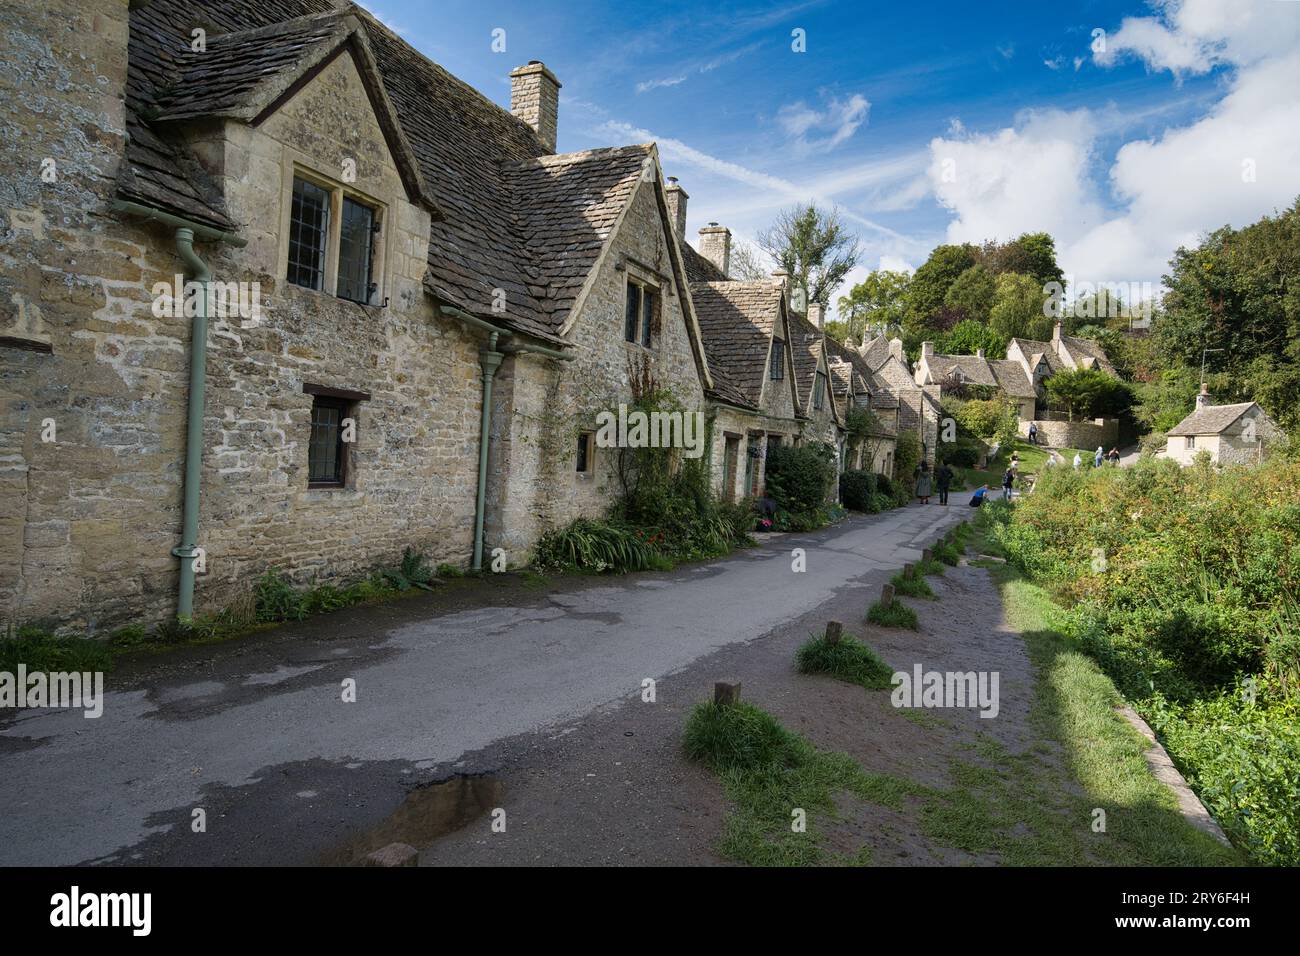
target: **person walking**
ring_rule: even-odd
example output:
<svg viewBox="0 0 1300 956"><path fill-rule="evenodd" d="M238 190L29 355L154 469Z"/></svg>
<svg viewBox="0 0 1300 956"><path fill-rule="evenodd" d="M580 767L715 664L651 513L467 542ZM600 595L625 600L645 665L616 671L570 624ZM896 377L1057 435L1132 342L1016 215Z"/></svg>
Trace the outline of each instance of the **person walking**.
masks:
<svg viewBox="0 0 1300 956"><path fill-rule="evenodd" d="M922 505L928 505L928 500L932 493L932 474L930 470L928 462L922 461L919 466L916 473L916 494Z"/></svg>
<svg viewBox="0 0 1300 956"><path fill-rule="evenodd" d="M1015 472L1012 468L1008 467L1004 473L1002 482L1004 501L1010 502L1012 497L1012 491L1015 478Z"/></svg>
<svg viewBox="0 0 1300 956"><path fill-rule="evenodd" d="M1028 439L1031 444L1037 445L1037 438L1038 430L1036 422L1031 421L1028 430Z"/></svg>
<svg viewBox="0 0 1300 956"><path fill-rule="evenodd" d="M1081 454L1077 451L1073 461L1073 468L1076 472L1080 469L1082 462Z"/></svg>
<svg viewBox="0 0 1300 956"><path fill-rule="evenodd" d="M936 482L938 489L941 505L947 506L950 488L955 475L953 470L945 461L940 467L936 473Z"/></svg>
<svg viewBox="0 0 1300 956"><path fill-rule="evenodd" d="M1112 466L1118 467L1120 463L1120 453L1117 447L1113 447L1109 453L1108 458Z"/></svg>
<svg viewBox="0 0 1300 956"><path fill-rule="evenodd" d="M1094 460L1094 467L1099 469L1105 456L1104 447L1099 445L1095 453Z"/></svg>

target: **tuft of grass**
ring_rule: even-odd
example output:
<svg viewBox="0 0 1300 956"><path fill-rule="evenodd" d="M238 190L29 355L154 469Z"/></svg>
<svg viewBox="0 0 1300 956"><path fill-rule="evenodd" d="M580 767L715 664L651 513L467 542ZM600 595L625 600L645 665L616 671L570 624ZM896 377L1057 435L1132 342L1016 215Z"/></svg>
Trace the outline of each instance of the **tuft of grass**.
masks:
<svg viewBox="0 0 1300 956"><path fill-rule="evenodd" d="M839 791L898 809L906 796L924 789L903 779L865 772L846 754L822 751L801 737L785 729L771 714L744 702L721 707L710 702L698 705L688 720L682 739L686 755L718 773L734 806L727 819L720 851L746 865L781 866L847 862L840 856L830 856L820 845L823 824L838 817L834 797ZM792 832L793 811L802 810L807 816L805 833ZM864 847L852 859L859 864L869 859L869 849Z"/></svg>
<svg viewBox="0 0 1300 956"><path fill-rule="evenodd" d="M894 586L896 595L900 595L917 598L925 598L932 599L936 597L935 593L923 576L919 574L912 577L907 577L900 571L892 577L890 583Z"/></svg>
<svg viewBox="0 0 1300 956"><path fill-rule="evenodd" d="M838 643L832 644L827 641L824 635L814 636L796 652L796 665L801 674L823 673L851 683L856 683L868 689L887 689L891 687L893 670L881 660L866 644L848 636L843 636Z"/></svg>
<svg viewBox="0 0 1300 956"><path fill-rule="evenodd" d="M0 671L15 673L19 664L25 665L28 671L58 672L85 671L106 671L112 667L112 656L106 644L91 638L76 636L61 636L37 625L14 626L10 624L0 636Z"/></svg>
<svg viewBox="0 0 1300 956"><path fill-rule="evenodd" d="M949 566L955 566L959 563L962 549L952 542L945 540L935 545L933 549L933 553L937 561Z"/></svg>
<svg viewBox="0 0 1300 956"><path fill-rule="evenodd" d="M465 571L460 567L447 563L442 563L436 566L436 575L440 578L460 578L465 576Z"/></svg>
<svg viewBox="0 0 1300 956"><path fill-rule="evenodd" d="M933 558L929 560L922 560L915 563L915 575L919 578L928 575L943 575L945 571L945 565L938 559Z"/></svg>
<svg viewBox="0 0 1300 956"><path fill-rule="evenodd" d="M881 627L904 628L914 630L918 629L918 621L916 613L913 609L896 601L887 608L879 600L870 606L866 620Z"/></svg>

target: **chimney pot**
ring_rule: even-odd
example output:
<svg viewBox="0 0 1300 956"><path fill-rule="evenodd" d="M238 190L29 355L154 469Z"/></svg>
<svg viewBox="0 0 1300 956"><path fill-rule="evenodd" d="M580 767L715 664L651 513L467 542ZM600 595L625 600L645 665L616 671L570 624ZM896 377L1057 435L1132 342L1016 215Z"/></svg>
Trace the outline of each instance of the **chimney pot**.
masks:
<svg viewBox="0 0 1300 956"><path fill-rule="evenodd" d="M551 71L540 61L531 59L528 64L511 71L511 113L532 127L547 150L552 154L556 151L558 120L558 95L561 84Z"/></svg>
<svg viewBox="0 0 1300 956"><path fill-rule="evenodd" d="M1196 397L1196 408L1199 409L1209 406L1210 402L1210 396L1208 390L1208 383L1203 382L1199 392Z"/></svg>

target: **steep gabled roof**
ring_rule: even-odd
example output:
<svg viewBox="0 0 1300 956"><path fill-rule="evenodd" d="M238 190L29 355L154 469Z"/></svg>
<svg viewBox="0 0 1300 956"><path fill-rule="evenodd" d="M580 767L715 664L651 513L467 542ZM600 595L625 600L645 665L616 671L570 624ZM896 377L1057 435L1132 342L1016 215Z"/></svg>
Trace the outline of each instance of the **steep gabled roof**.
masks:
<svg viewBox="0 0 1300 956"><path fill-rule="evenodd" d="M931 354L926 360L932 379L936 382L942 382L951 378L958 378L962 381L985 386L997 386L998 382L988 360L982 357L973 355L953 355Z"/></svg>
<svg viewBox="0 0 1300 956"><path fill-rule="evenodd" d="M864 342L860 352L862 357L868 364L873 371L878 370L891 356L889 340L883 335Z"/></svg>
<svg viewBox="0 0 1300 956"><path fill-rule="evenodd" d="M798 410L805 415L810 410L817 371L822 370L826 357L825 345L826 340L822 330L797 313L788 313L791 343L791 356L795 372L796 393L798 398ZM833 418L838 418L832 394L827 394ZM830 388L829 362L826 366L828 393Z"/></svg>
<svg viewBox="0 0 1300 956"><path fill-rule="evenodd" d="M691 283L691 293L710 369L715 372L715 387L719 369L741 396L745 407L758 409L767 373L771 339L775 330L784 338L784 329L780 327L782 308L782 293L778 287L767 281L746 282L719 281Z"/></svg>
<svg viewBox="0 0 1300 956"><path fill-rule="evenodd" d="M377 80L371 93L382 126L387 102L433 211L425 289L441 301L517 331L558 342L584 282L628 202L653 150L646 145L551 156L531 127L426 58L362 8L323 0L210 0L198 7L187 0L157 0L131 11L127 108L128 148L119 183L121 196L226 230L238 228L227 216L220 193L190 154L174 120L211 116L242 118L293 91L309 61L319 63L347 35L371 55ZM207 30L208 60L190 53L190 30L197 25ZM498 289L505 290L505 315L491 311Z"/></svg>
<svg viewBox="0 0 1300 956"><path fill-rule="evenodd" d="M1050 372L1054 374L1066 370L1067 366L1056 353L1051 342L1046 342L1021 338L1012 338L1010 342L1017 345L1033 367L1036 361L1036 356L1041 355L1046 358Z"/></svg>
<svg viewBox="0 0 1300 956"><path fill-rule="evenodd" d="M1080 338L1069 336L1062 336L1061 341L1063 346L1080 367L1087 367L1086 359L1093 359L1099 369L1114 377L1118 377L1118 373L1109 360L1103 348L1094 340Z"/></svg>
<svg viewBox="0 0 1300 956"><path fill-rule="evenodd" d="M1197 408L1166 434L1171 437L1184 436L1218 435L1227 430L1249 410L1258 407L1256 402L1247 402L1227 405L1211 405Z"/></svg>
<svg viewBox="0 0 1300 956"><path fill-rule="evenodd" d="M1033 383L1026 374L1020 362L1010 359L999 359L988 362L999 386L1008 396L1020 398L1036 398L1036 391Z"/></svg>

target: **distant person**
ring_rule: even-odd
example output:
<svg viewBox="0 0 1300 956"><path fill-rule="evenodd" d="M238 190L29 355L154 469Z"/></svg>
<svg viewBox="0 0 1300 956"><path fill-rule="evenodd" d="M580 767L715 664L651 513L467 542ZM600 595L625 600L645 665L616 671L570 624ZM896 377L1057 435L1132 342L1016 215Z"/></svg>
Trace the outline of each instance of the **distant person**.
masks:
<svg viewBox="0 0 1300 956"><path fill-rule="evenodd" d="M1113 447L1109 453L1108 458L1112 466L1119 467L1121 456L1117 447Z"/></svg>
<svg viewBox="0 0 1300 956"><path fill-rule="evenodd" d="M1012 497L1012 491L1016 475L1014 469L1009 467L1004 473L1002 483L1004 501L1010 501Z"/></svg>
<svg viewBox="0 0 1300 956"><path fill-rule="evenodd" d="M1094 460L1094 468L1100 468L1105 455L1103 446L1099 445L1095 453Z"/></svg>
<svg viewBox="0 0 1300 956"><path fill-rule="evenodd" d="M1054 467L1057 463L1057 457L1055 451L1049 451L1049 454L1044 464L1044 467Z"/></svg>
<svg viewBox="0 0 1300 956"><path fill-rule="evenodd" d="M944 506L948 505L948 501L950 488L955 476L953 469L944 461L936 473L936 482L940 499L940 504Z"/></svg>
<svg viewBox="0 0 1300 956"><path fill-rule="evenodd" d="M1073 461L1073 469L1077 471L1080 469L1082 462L1081 454L1077 451Z"/></svg>
<svg viewBox="0 0 1300 956"><path fill-rule="evenodd" d="M1020 460L1017 452L1013 452L1010 461L1009 466L1010 470L1017 474L1020 463Z"/></svg>
<svg viewBox="0 0 1300 956"><path fill-rule="evenodd" d="M984 503L985 497L991 489L987 484L981 486L975 490L969 503L970 507L979 507Z"/></svg>
<svg viewBox="0 0 1300 956"><path fill-rule="evenodd" d="M916 494L922 504L927 505L932 492L932 483L933 477L927 461L922 461L918 467L916 474Z"/></svg>
<svg viewBox="0 0 1300 956"><path fill-rule="evenodd" d="M1031 422L1028 431L1028 439L1031 444L1037 445L1037 440L1038 430L1036 422Z"/></svg>

